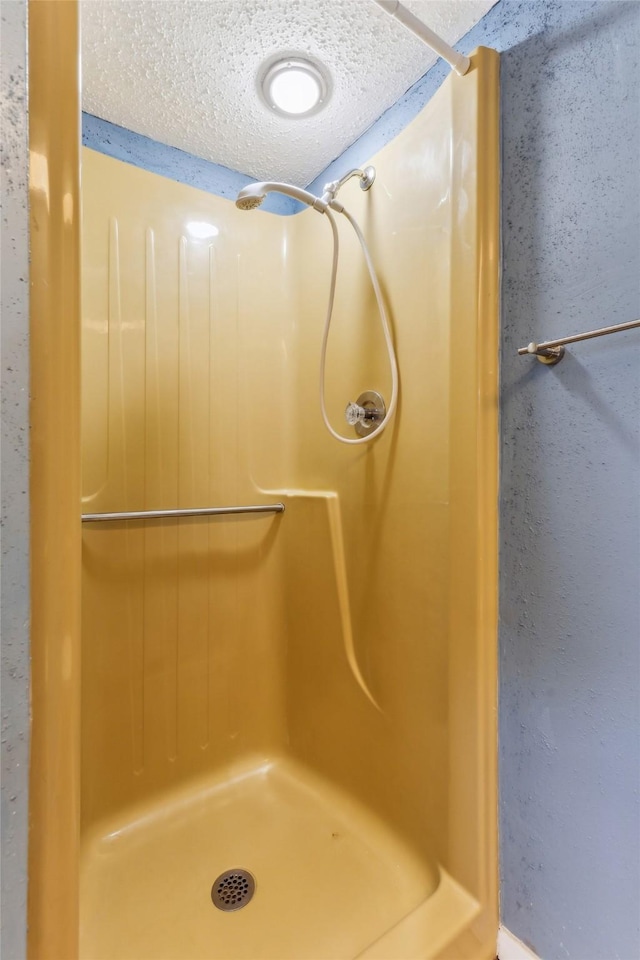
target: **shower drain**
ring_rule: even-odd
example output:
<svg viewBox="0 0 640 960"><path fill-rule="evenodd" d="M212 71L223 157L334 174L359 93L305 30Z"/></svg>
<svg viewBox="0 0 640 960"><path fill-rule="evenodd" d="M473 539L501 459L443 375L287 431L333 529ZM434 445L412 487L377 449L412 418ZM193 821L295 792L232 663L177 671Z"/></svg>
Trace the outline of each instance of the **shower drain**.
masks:
<svg viewBox="0 0 640 960"><path fill-rule="evenodd" d="M255 880L251 873L241 868L236 868L224 872L216 878L211 890L211 898L214 905L222 911L234 911L246 906L252 898L255 891Z"/></svg>

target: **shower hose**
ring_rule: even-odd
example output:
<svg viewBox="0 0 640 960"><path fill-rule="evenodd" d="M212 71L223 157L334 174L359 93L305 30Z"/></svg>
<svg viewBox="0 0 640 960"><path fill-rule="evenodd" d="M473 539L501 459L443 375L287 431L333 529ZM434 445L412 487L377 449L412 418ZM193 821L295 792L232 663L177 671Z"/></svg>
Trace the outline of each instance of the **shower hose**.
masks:
<svg viewBox="0 0 640 960"><path fill-rule="evenodd" d="M369 435L356 439L346 438L335 431L330 422L327 414L325 400L325 378L326 356L334 304L339 254L339 237L335 218L329 209L322 211L328 216L333 235L333 254L330 290L321 349L320 374L320 403L322 415L326 428L333 437L342 443L354 445L367 443L379 436L386 427L395 410L398 396L398 367L389 322L382 294L373 262L364 237L355 219L343 208L339 210L349 221L360 243L378 305L379 316L387 350L392 383L391 398L384 418L378 427Z"/></svg>

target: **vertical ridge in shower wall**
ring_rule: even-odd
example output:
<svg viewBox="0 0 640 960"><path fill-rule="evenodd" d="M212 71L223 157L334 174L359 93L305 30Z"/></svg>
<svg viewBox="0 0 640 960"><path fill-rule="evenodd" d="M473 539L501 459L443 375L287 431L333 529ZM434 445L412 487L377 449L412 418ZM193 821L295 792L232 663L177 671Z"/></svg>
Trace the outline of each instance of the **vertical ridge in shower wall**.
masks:
<svg viewBox="0 0 640 960"><path fill-rule="evenodd" d="M476 86L477 107L474 111L462 83L454 84L454 108L461 124L477 125L477 136L472 155L461 144L454 154L453 184L457 207L453 220L461 226L452 233L452 258L457 267L452 280L450 506L451 565L449 610L452 643L450 665L450 745L449 779L450 827L447 863L457 880L482 903L488 902L497 910L497 734L496 723L497 649L497 576L499 268L499 108L498 89L499 59L496 53L482 48L473 55L470 79ZM468 198L473 197L472 212L465 211ZM495 931L496 915L489 917ZM464 283L465 272L474 280Z"/></svg>

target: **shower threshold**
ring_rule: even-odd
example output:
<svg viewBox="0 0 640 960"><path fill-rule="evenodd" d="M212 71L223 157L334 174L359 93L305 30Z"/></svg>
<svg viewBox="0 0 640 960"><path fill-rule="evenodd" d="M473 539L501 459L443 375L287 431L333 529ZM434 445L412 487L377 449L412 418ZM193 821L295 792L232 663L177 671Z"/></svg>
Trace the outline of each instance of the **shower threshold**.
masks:
<svg viewBox="0 0 640 960"><path fill-rule="evenodd" d="M81 875L81 959L90 960L237 960L354 958L427 899L437 884L433 870L370 811L302 766L284 759L269 763L255 763L220 780L207 782L135 811L126 822L111 824L85 839ZM223 871L244 868L256 879L255 894L243 909L226 912L216 909L211 900L212 883Z"/></svg>

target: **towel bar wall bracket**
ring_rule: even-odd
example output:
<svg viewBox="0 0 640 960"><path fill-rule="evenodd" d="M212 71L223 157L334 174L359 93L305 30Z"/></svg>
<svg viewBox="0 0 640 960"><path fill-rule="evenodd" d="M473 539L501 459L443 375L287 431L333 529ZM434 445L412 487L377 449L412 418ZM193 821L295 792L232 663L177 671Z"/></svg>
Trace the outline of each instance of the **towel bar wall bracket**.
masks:
<svg viewBox="0 0 640 960"><path fill-rule="evenodd" d="M565 354L565 347L561 345L557 347L548 347L531 342L527 347L525 352L529 355L537 356L538 361L546 365L554 365L560 362L563 358Z"/></svg>

